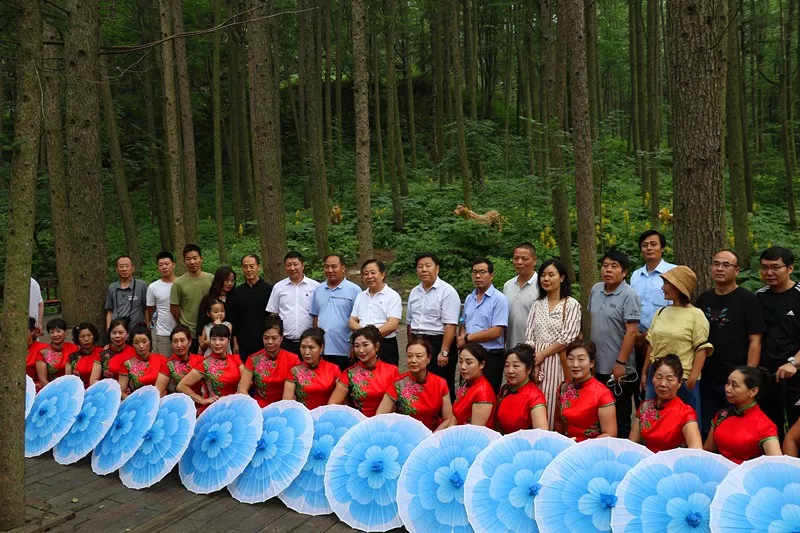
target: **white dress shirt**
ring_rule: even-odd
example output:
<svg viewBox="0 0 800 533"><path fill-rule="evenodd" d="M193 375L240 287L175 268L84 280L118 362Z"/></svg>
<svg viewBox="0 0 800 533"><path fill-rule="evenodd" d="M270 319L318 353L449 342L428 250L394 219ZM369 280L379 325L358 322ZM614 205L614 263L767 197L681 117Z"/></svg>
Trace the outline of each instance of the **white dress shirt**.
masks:
<svg viewBox="0 0 800 533"><path fill-rule="evenodd" d="M287 277L274 285L265 310L269 313L277 313L283 321L284 329L284 335L288 340L298 341L303 331L313 326L313 321L310 311L311 302L315 288L319 285L319 282L304 276L303 280L296 284Z"/></svg>
<svg viewBox="0 0 800 533"><path fill-rule="evenodd" d="M449 284L438 277L431 287L426 291L421 283L413 288L410 292L406 311L406 321L411 327L412 332L417 334L438 335L443 334L445 325L457 325L459 322L461 303L458 292Z"/></svg>
<svg viewBox="0 0 800 533"><path fill-rule="evenodd" d="M351 316L357 318L361 326L373 325L379 328L385 324L391 318L402 319L402 301L400 295L388 285L384 285L382 289L374 295L370 294L369 289L363 291L356 297ZM385 338L395 338L398 332L395 331L385 336Z"/></svg>

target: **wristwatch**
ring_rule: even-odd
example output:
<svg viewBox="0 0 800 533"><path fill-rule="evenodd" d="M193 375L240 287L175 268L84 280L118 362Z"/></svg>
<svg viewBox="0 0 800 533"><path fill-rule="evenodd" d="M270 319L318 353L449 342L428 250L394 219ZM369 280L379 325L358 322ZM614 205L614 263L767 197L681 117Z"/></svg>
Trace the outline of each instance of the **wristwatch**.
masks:
<svg viewBox="0 0 800 533"><path fill-rule="evenodd" d="M796 368L800 367L800 362L793 356L788 358L788 363L792 364L792 365Z"/></svg>
<svg viewBox="0 0 800 533"><path fill-rule="evenodd" d="M445 350L444 349L441 353L443 357L444 356L446 359L448 356L449 352Z"/></svg>

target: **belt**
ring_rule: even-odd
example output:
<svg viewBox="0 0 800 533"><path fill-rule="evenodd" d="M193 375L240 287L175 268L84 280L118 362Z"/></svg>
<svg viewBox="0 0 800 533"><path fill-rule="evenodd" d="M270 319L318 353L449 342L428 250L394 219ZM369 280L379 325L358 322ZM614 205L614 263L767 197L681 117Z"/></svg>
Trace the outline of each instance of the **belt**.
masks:
<svg viewBox="0 0 800 533"><path fill-rule="evenodd" d="M418 331L416 332L412 330L412 335L426 337L440 337L444 335L442 331L442 333L430 333L420 332Z"/></svg>

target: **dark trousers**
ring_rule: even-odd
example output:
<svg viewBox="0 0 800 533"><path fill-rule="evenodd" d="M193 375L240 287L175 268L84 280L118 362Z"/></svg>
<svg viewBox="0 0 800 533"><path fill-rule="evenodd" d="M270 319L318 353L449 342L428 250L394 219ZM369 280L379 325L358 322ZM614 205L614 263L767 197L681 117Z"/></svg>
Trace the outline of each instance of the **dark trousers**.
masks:
<svg viewBox="0 0 800 533"><path fill-rule="evenodd" d="M714 417L719 410L727 406L728 402L725 393L725 384L721 383L713 382L709 379L704 379L702 388L700 392L701 396L702 416L701 431L704 442L711 428L711 423Z"/></svg>
<svg viewBox="0 0 800 533"><path fill-rule="evenodd" d="M505 358L504 357L505 351L502 349L495 349L491 350L487 350L487 361L485 367L484 365L483 373L494 389L495 394L499 393L502 383Z"/></svg>
<svg viewBox="0 0 800 533"><path fill-rule="evenodd" d="M291 340L285 337L281 341L281 348L285 350L293 353L300 356L300 344L299 340L297 341Z"/></svg>
<svg viewBox="0 0 800 533"><path fill-rule="evenodd" d="M430 363L428 365L428 371L445 379L452 400L454 399L455 391L455 378L457 359L457 353L452 350L452 344L449 351L447 364L443 367L438 365L438 354L442 351L443 335L411 334L415 337L419 337L425 339L431 344L432 350L432 355Z"/></svg>
<svg viewBox="0 0 800 533"><path fill-rule="evenodd" d="M615 402L617 426L617 437L625 439L629 436L631 429L634 397L638 395L639 381L635 379L632 383L623 382L620 388L619 384L612 387L607 385L612 374L596 374L594 377L608 387L611 391L615 398ZM633 377L632 375L627 377Z"/></svg>
<svg viewBox="0 0 800 533"><path fill-rule="evenodd" d="M332 355L322 354L322 359L338 366L340 370L344 370L352 364L349 356Z"/></svg>
<svg viewBox="0 0 800 533"><path fill-rule="evenodd" d="M643 374L643 367L646 356L647 347L649 343L643 341L635 343L635 364L638 376L641 378ZM641 397L638 393L634 395L634 403L637 410L640 405L641 401Z"/></svg>
<svg viewBox="0 0 800 533"><path fill-rule="evenodd" d="M395 337L391 338L381 338L378 354L378 357L383 361L391 364L397 366L399 365L399 353L397 339L398 338Z"/></svg>
<svg viewBox="0 0 800 533"><path fill-rule="evenodd" d="M786 432L800 417L800 390L795 389L800 381L800 375L796 375L788 383L783 380L779 383L772 381L763 385L758 402L761 410L777 425L779 437L782 442Z"/></svg>

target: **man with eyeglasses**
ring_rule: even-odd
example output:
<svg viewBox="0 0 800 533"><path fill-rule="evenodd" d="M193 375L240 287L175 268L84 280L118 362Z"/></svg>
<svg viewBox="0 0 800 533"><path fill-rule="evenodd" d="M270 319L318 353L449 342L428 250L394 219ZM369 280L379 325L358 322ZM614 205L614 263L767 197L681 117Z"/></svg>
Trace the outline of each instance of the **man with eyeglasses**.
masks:
<svg viewBox="0 0 800 533"><path fill-rule="evenodd" d="M603 281L596 283L592 288L588 305L591 316L592 340L597 348L595 364L596 379L605 384L614 394L616 402L617 434L618 438L628 438L631 428L631 419L633 404L633 397L637 393L639 377L636 368L634 348L638 333L638 329L641 313L641 306L639 296L625 280L630 264L628 257L623 253L609 250L601 259L601 276Z"/></svg>
<svg viewBox="0 0 800 533"><path fill-rule="evenodd" d="M793 271L794 256L790 249L774 246L763 251L760 257L761 275L767 285L756 292L756 296L761 306L766 328L763 339L760 364L775 375L775 381L764 385L759 402L760 407L777 425L780 438L783 439L786 429L794 424L800 417L800 375L797 371L800 364L800 286L790 278Z"/></svg>
<svg viewBox="0 0 800 533"><path fill-rule="evenodd" d="M713 356L706 358L702 371L701 404L701 431L704 438L710 430L711 422L717 411L727 405L725 387L729 374L739 366L758 366L761 355L762 336L766 328L760 306L754 294L738 286L736 279L740 270L738 257L736 253L728 249L719 251L712 258L711 271L715 286L700 295L694 305L704 312L710 324L709 341L714 347Z"/></svg>
<svg viewBox="0 0 800 533"><path fill-rule="evenodd" d="M483 372L497 394L501 388L503 374L505 330L508 325L509 308L508 301L504 294L493 286L494 272L493 262L486 258L480 258L472 262L472 279L475 290L466 297L461 322L456 340L459 350L470 343L478 343L487 350L487 361Z"/></svg>

